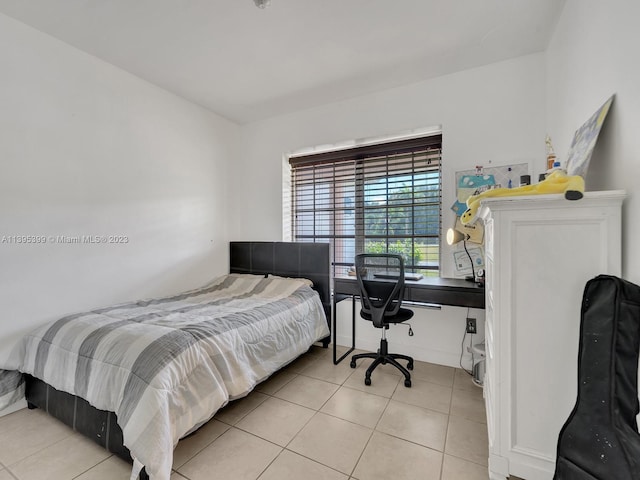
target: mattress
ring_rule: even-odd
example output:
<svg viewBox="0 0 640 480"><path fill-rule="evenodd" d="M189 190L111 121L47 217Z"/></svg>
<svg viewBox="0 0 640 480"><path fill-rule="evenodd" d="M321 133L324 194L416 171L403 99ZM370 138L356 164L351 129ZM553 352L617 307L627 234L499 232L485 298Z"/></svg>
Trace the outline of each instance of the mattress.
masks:
<svg viewBox="0 0 640 480"><path fill-rule="evenodd" d="M23 396L22 373L33 375L57 389L84 398L95 408L115 412L126 445L134 460L134 472L144 466L151 479L170 480L173 450L179 439L202 425L230 400L244 396L258 383L305 351L316 341L328 335L327 321L318 294L303 280L252 275L230 274L221 277L203 287L163 298L139 301L67 316L37 329L21 341L0 373L0 410Z"/></svg>

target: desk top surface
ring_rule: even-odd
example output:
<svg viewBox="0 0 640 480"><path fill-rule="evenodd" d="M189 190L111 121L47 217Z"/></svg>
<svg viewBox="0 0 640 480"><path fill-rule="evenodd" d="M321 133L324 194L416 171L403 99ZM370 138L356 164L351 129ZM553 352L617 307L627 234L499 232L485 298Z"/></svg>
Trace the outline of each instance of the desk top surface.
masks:
<svg viewBox="0 0 640 480"><path fill-rule="evenodd" d="M420 280L414 281L406 280L403 298L407 301L475 308L485 308L485 288L464 279L455 278L425 277ZM334 294L339 295L359 295L359 289L356 276L336 276L334 280ZM374 278L373 282L393 282L395 280Z"/></svg>
<svg viewBox="0 0 640 480"><path fill-rule="evenodd" d="M405 288L410 287L433 289L461 289L477 291L484 291L484 287L480 286L473 282L460 278L428 277L424 277L419 280L405 280ZM342 275L335 277L334 281L349 281L356 282L356 276L351 276ZM372 278L367 280L385 282L394 282L394 279Z"/></svg>

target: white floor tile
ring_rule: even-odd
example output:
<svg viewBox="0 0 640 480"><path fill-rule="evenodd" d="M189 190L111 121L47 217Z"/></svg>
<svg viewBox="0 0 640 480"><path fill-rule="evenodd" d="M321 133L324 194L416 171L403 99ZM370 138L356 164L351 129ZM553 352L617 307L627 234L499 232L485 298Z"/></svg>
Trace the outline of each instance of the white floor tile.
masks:
<svg viewBox="0 0 640 480"><path fill-rule="evenodd" d="M352 370L349 366L348 362L344 361L337 365L333 365L333 362L321 361L315 361L309 365L300 372L303 375L315 378L340 385L352 374Z"/></svg>
<svg viewBox="0 0 640 480"><path fill-rule="evenodd" d="M233 401L228 404L222 409L215 414L214 418L229 425L234 425L268 398L270 397L260 392L252 391L247 397Z"/></svg>
<svg viewBox="0 0 640 480"><path fill-rule="evenodd" d="M350 474L357 462L373 430L322 413L318 413L292 441L289 445L288 449L346 474Z"/></svg>
<svg viewBox="0 0 640 480"><path fill-rule="evenodd" d="M368 386L364 384L365 374L365 369L357 368L342 385L368 393L379 395L387 398L391 398L399 384L402 377L398 375L391 374L380 372L376 372L375 378L372 377L372 384Z"/></svg>
<svg viewBox="0 0 640 480"><path fill-rule="evenodd" d="M177 472L191 480L209 480L213 477L228 480L255 480L279 454L282 450L281 447L235 428L231 428L178 470Z"/></svg>
<svg viewBox="0 0 640 480"><path fill-rule="evenodd" d="M0 462L6 466L11 465L57 442L73 435L73 430L39 409L30 410L26 408L0 418Z"/></svg>
<svg viewBox="0 0 640 480"><path fill-rule="evenodd" d="M272 395L279 390L289 382L298 376L297 374L290 372L284 371L280 371L273 375L265 381L257 385L255 389L256 391L261 392L265 394Z"/></svg>
<svg viewBox="0 0 640 480"><path fill-rule="evenodd" d="M320 411L369 428L374 428L378 422L389 400L387 398L346 387L341 387L329 400Z"/></svg>
<svg viewBox="0 0 640 480"><path fill-rule="evenodd" d="M300 375L293 379L274 394L276 397L316 410L322 407L327 400L335 393L339 386L333 383L309 377Z"/></svg>
<svg viewBox="0 0 640 480"><path fill-rule="evenodd" d="M488 465L488 446L487 425L462 418L463 417L450 416L445 447L445 453L476 463L484 465Z"/></svg>
<svg viewBox="0 0 640 480"><path fill-rule="evenodd" d="M173 466L174 469L178 468L192 458L231 427L215 419L212 419L195 432L187 437L180 440L174 451Z"/></svg>
<svg viewBox="0 0 640 480"><path fill-rule="evenodd" d="M330 349L314 348L301 358L270 379L245 398L231 403L194 434L180 441L174 453L174 470L170 480L207 480L214 476L228 480L379 480L391 478L395 480L487 480L488 447L482 390L471 383L470 377L461 370L415 361L412 388L404 388L400 372L383 368L375 371L372 386L364 386L364 365L351 370L348 357L338 366L333 366ZM124 480L129 478L131 466L41 411L25 409L0 418L0 480L25 480L47 478L58 480Z"/></svg>
<svg viewBox="0 0 640 480"><path fill-rule="evenodd" d="M285 479L324 480L347 480L348 476L314 461L287 450L284 450L259 478L259 480L281 480Z"/></svg>
<svg viewBox="0 0 640 480"><path fill-rule="evenodd" d="M476 421L482 423L486 423L486 412L484 399L482 395L482 389L478 388L475 390L463 390L454 388L453 390L450 414Z"/></svg>
<svg viewBox="0 0 640 480"><path fill-rule="evenodd" d="M116 456L113 455L95 466L78 477L74 480L129 480L132 468L132 465Z"/></svg>
<svg viewBox="0 0 640 480"><path fill-rule="evenodd" d="M439 480L442 460L442 453L379 432L375 432L366 448L352 475L359 480Z"/></svg>
<svg viewBox="0 0 640 480"><path fill-rule="evenodd" d="M404 387L401 381L391 398L398 401L448 414L450 410L452 392L452 388L421 380L413 379L411 388Z"/></svg>
<svg viewBox="0 0 640 480"><path fill-rule="evenodd" d="M40 480L44 478L59 479L71 479L88 470L111 455L108 451L78 434L74 434L9 466L10 470L21 480Z"/></svg>
<svg viewBox="0 0 640 480"><path fill-rule="evenodd" d="M442 476L441 480L489 480L488 468L485 466L470 462L466 460L448 455L444 455Z"/></svg>
<svg viewBox="0 0 640 480"><path fill-rule="evenodd" d="M287 445L315 414L314 410L277 398L269 398L249 414L236 424L236 427L246 431L283 447Z"/></svg>
<svg viewBox="0 0 640 480"><path fill-rule="evenodd" d="M456 369L451 367L433 364L428 362L414 361L414 370L410 372L412 379L416 379L423 380L449 387L453 386L455 373Z"/></svg>
<svg viewBox="0 0 640 480"><path fill-rule="evenodd" d="M376 429L382 432L440 451L444 451L448 420L448 416L442 413L391 400L384 413Z"/></svg>

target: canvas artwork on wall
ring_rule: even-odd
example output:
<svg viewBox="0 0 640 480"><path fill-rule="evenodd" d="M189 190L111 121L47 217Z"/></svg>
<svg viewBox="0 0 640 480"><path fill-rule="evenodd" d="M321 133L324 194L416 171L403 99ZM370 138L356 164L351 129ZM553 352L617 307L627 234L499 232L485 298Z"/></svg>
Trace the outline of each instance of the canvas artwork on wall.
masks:
<svg viewBox="0 0 640 480"><path fill-rule="evenodd" d="M613 94L575 133L567 158L566 169L568 175L576 175L585 177L591 156L597 140L600 131L614 98Z"/></svg>

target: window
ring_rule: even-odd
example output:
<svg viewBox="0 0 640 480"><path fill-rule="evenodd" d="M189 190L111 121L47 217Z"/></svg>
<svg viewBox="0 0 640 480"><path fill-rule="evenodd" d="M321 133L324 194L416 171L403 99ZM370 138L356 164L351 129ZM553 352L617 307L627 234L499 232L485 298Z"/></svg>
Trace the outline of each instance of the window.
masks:
<svg viewBox="0 0 640 480"><path fill-rule="evenodd" d="M332 244L335 275L346 275L356 253L400 253L404 257L406 271L431 276L439 276L439 244L441 225L441 135L427 137L324 153L290 158L291 176L291 223L293 240L305 242L328 242Z"/></svg>

